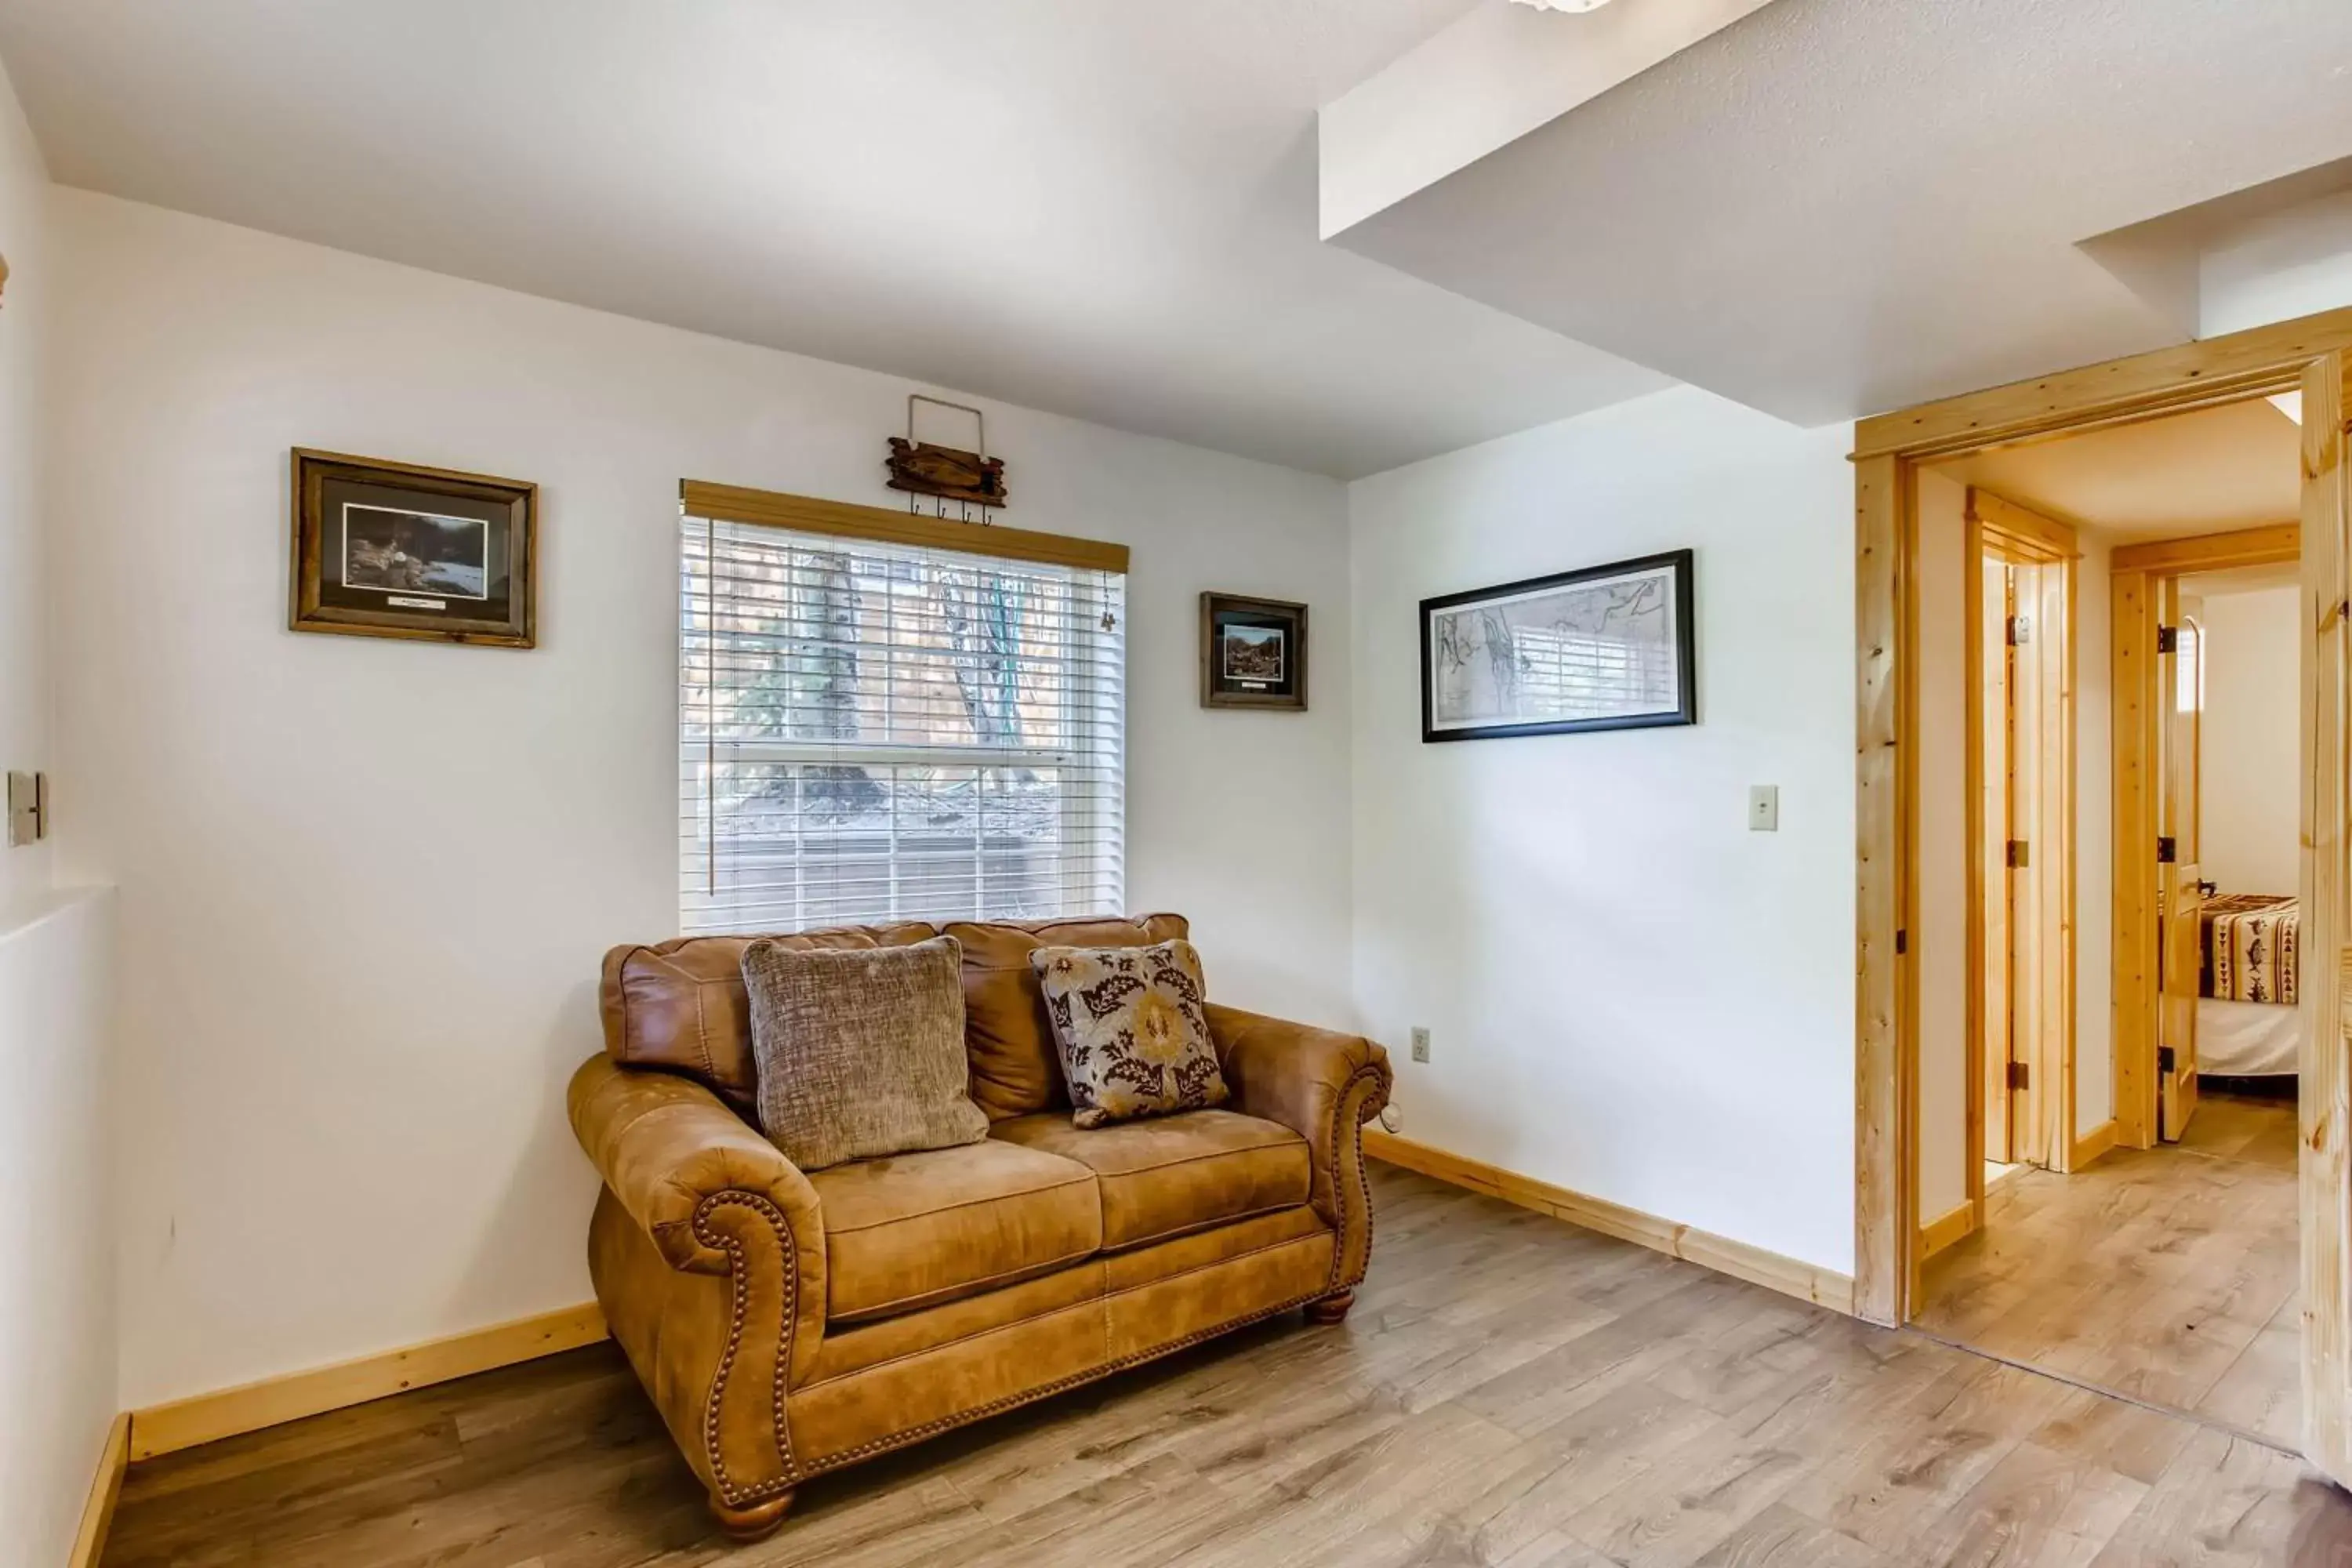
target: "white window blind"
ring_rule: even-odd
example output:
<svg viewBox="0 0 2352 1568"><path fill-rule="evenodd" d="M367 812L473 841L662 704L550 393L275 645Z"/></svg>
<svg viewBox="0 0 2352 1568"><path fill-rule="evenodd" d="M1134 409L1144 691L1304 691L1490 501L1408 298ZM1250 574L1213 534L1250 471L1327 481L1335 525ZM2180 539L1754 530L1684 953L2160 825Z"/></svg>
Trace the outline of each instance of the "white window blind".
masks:
<svg viewBox="0 0 2352 1568"><path fill-rule="evenodd" d="M1673 646L1669 643L1539 626L1516 626L1507 631L1523 703L1527 711L1582 715L1672 710L1679 702Z"/></svg>
<svg viewBox="0 0 2352 1568"><path fill-rule="evenodd" d="M680 531L680 912L685 933L779 931L893 920L1034 919L1118 910L1123 906L1124 576L1116 573L688 515Z"/></svg>

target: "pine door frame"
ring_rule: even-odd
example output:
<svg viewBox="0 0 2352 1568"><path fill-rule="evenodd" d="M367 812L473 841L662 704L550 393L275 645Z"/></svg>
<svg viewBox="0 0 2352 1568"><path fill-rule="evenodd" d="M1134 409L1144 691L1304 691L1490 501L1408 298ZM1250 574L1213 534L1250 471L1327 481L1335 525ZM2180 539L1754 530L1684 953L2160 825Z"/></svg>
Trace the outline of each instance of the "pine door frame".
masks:
<svg viewBox="0 0 2352 1568"><path fill-rule="evenodd" d="M2147 1149L2156 1145L2159 1132L2158 1056L2160 1008L2156 954L2160 929L2159 875L2147 849L2158 831L2163 787L2159 728L2165 710L2158 642L2164 602L2182 576L2205 572L2298 562L2301 554L2301 522L2290 522L2119 547L2111 555L2112 829L2113 879L2111 933L2116 1147Z"/></svg>
<svg viewBox="0 0 2352 1568"><path fill-rule="evenodd" d="M2108 428L2304 388L2305 477L2340 472L2344 436L2343 366L2352 348L2352 308L2076 369L1860 421L1855 435L1856 721L1856 996L1855 1313L1870 1321L1896 1325L1912 1316L1918 1281L1918 979L1908 934L1917 929L1917 472L1921 463ZM2347 1258L2339 1241L2346 1211L2347 1082L2338 1036L2322 1051L2317 1017L2336 1000L2334 913L2314 922L2312 878L2326 899L2336 897L2343 824L2305 800L2305 969L2326 972L2305 991L2303 1195L2306 1303L2342 1315ZM2342 745L2345 721L2327 707L2345 699L2336 671L2311 668L2337 656L2347 634L2342 596L2328 597L2345 568L2332 541L2305 548L2306 605L2313 617L2304 684L2305 738ZM2307 1410L2315 1462L2352 1467L2352 1381L2343 1376ZM2323 1327L2318 1360L2339 1373L2352 1371L2352 1334ZM2306 511L2347 504L2339 483L2330 501L2307 500ZM2315 401L2306 386L2330 384L2335 394ZM2306 540L2322 524L2304 518Z"/></svg>

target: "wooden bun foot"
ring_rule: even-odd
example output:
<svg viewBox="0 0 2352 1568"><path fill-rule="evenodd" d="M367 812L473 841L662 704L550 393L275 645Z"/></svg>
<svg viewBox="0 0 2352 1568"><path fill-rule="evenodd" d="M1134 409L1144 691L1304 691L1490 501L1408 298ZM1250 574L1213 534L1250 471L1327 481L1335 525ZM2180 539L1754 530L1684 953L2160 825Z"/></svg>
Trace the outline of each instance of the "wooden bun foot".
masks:
<svg viewBox="0 0 2352 1568"><path fill-rule="evenodd" d="M1320 1325L1337 1324L1344 1320L1354 1303L1354 1292L1347 1289L1308 1304L1304 1310L1306 1320L1311 1323Z"/></svg>
<svg viewBox="0 0 2352 1568"><path fill-rule="evenodd" d="M744 1543L757 1542L772 1535L781 1527L793 1503L794 1493L785 1493L745 1508L734 1508L712 1497L709 1504L711 1511L724 1532L730 1540Z"/></svg>

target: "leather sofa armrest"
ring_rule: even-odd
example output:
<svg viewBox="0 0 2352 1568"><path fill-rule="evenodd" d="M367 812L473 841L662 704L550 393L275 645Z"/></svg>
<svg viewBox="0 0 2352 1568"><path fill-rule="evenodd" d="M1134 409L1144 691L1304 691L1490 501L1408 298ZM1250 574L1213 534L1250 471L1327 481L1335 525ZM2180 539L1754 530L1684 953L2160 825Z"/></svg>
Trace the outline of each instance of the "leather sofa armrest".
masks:
<svg viewBox="0 0 2352 1568"><path fill-rule="evenodd" d="M591 1235L591 1270L609 1325L725 1517L778 1511L795 1478L783 1394L809 1376L824 1337L826 1309L825 1237L818 1193L785 1155L707 1088L673 1073L624 1067L600 1054L574 1072L567 1099L572 1128L608 1189ZM597 1230L608 1224L642 1232L651 1247L600 1247Z"/></svg>
<svg viewBox="0 0 2352 1568"><path fill-rule="evenodd" d="M1370 1209L1360 1130L1386 1106L1393 1078L1384 1048L1367 1039L1210 1003L1204 1011L1235 1110L1289 1127L1308 1142L1312 1162L1311 1205L1339 1236L1334 1266L1334 1288L1349 1288L1360 1280L1368 1261L1370 1237Z"/></svg>
<svg viewBox="0 0 2352 1568"><path fill-rule="evenodd" d="M806 1178L776 1146L702 1085L669 1073L624 1068L601 1054L585 1061L573 1076L568 1096L570 1117L579 1141L615 1197L675 1268L714 1275L730 1272L733 1250L711 1223L714 1201L730 1194L754 1199L773 1209L813 1258L816 1299L823 1300L824 1236L819 1196Z"/></svg>

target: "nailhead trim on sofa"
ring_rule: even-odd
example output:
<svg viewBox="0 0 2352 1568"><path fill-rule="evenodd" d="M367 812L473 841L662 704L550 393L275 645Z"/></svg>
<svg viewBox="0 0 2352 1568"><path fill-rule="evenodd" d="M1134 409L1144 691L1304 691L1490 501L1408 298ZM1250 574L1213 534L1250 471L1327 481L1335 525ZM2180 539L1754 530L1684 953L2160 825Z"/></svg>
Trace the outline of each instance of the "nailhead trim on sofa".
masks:
<svg viewBox="0 0 2352 1568"><path fill-rule="evenodd" d="M753 1194L730 1190L710 1195L696 1208L694 1234L707 1246L728 1252L730 1260L731 1304L729 1334L707 1403L704 1427L706 1450L722 1500L731 1507L760 1500L791 1489L797 1480L786 1415L787 1379L797 1307L798 1258L790 1221L772 1201ZM766 1219L776 1233L782 1255L782 1299L779 1343L772 1394L773 1426L782 1473L779 1479L750 1488L738 1488L728 1476L719 1438L719 1423L724 1394L739 1352L747 1316L750 1285L746 1254L740 1239L708 1226L709 1216L719 1208L730 1205L750 1208Z"/></svg>
<svg viewBox="0 0 2352 1568"><path fill-rule="evenodd" d="M1356 1169L1365 1216L1364 1265L1368 1268L1372 1239L1373 1215L1369 1181L1360 1147L1361 1124L1378 1115L1387 1101L1387 1076L1379 1063L1370 1061L1354 1072L1335 1099L1328 1174L1336 1199L1340 1188L1340 1150L1343 1137L1357 1143ZM1344 1235L1344 1223L1335 1228L1335 1241L1329 1289L1351 1288L1362 1279L1364 1269L1359 1269L1353 1279L1342 1280L1344 1251L1336 1242L1336 1238ZM1347 1123L1347 1108L1360 1083L1371 1079L1374 1090L1356 1115L1353 1126Z"/></svg>

